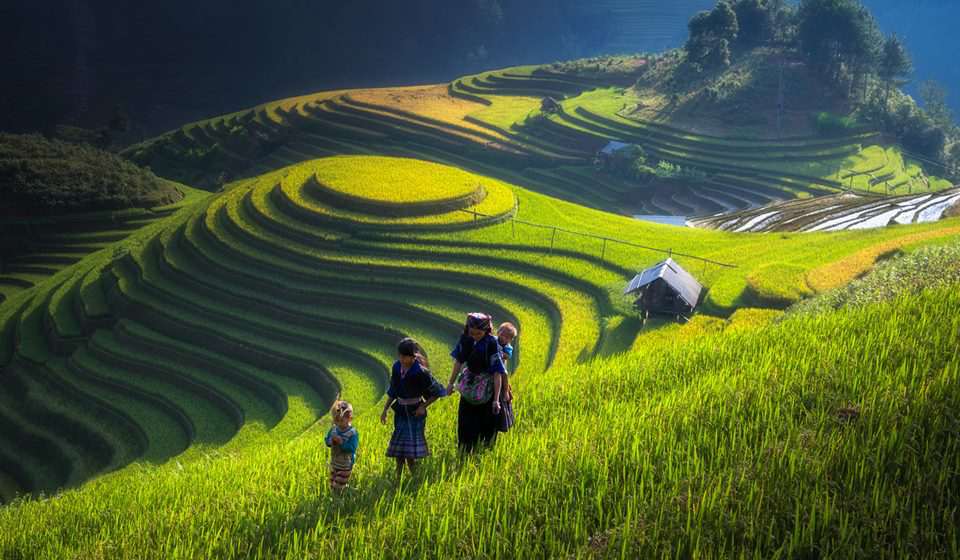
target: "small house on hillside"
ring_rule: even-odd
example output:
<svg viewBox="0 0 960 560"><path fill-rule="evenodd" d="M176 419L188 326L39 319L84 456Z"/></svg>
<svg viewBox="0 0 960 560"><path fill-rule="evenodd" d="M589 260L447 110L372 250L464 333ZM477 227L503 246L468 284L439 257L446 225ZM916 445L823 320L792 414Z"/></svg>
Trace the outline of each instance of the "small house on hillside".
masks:
<svg viewBox="0 0 960 560"><path fill-rule="evenodd" d="M612 163L619 152L632 146L631 144L615 141L610 141L601 149L597 153L594 161L596 166L603 169L608 169L612 167Z"/></svg>
<svg viewBox="0 0 960 560"><path fill-rule="evenodd" d="M557 99L548 96L542 99L541 104L541 111L545 114L554 114L563 112L563 107Z"/></svg>
<svg viewBox="0 0 960 560"><path fill-rule="evenodd" d="M669 258L641 272L632 280L624 291L624 295L631 294L636 295L635 305L646 314L666 314L686 318L690 316L699 304L704 294L704 288L698 281L671 258Z"/></svg>

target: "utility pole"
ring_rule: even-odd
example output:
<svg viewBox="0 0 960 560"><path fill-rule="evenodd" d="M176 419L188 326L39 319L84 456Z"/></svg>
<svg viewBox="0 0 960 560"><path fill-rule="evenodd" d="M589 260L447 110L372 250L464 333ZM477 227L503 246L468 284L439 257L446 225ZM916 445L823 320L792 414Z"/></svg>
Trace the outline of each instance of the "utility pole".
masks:
<svg viewBox="0 0 960 560"><path fill-rule="evenodd" d="M784 68L785 62L781 53L779 72L779 80L777 104L777 125L778 139L782 137L782 121L784 106Z"/></svg>

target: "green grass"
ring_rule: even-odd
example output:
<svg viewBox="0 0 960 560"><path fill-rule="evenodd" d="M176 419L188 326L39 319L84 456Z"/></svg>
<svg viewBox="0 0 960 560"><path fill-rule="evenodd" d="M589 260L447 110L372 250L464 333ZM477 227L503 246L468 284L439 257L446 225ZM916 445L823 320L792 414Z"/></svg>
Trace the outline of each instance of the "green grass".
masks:
<svg viewBox="0 0 960 560"><path fill-rule="evenodd" d="M382 204L399 206L407 204L430 202L440 203L465 197L475 193L477 189L476 177L458 169L419 161L394 158L360 157L328 158L317 163L313 169L321 178L322 186L341 195Z"/></svg>
<svg viewBox="0 0 960 560"><path fill-rule="evenodd" d="M480 217L504 217L513 210L515 202L509 188L501 182L449 168L444 172L433 173L443 167L439 165L397 158L374 158L352 157L321 160L293 167L284 174L280 184L282 197L296 208L330 225L354 229L377 228L408 229L427 228L468 227ZM324 172L329 169L334 171L335 178L364 162L390 169L406 168L408 175L398 172L398 182L406 184L407 194L400 195L401 199L415 199L427 206L436 205L444 213L434 213L428 208L418 211L419 206L414 206L413 215L405 216L377 215L352 210L350 201L344 202L344 206L333 206L311 194L310 189L315 175L325 178ZM390 205L386 193L379 195L381 202L371 204L384 208ZM453 196L430 200L434 193L440 196L447 192ZM479 192L484 195L479 201L470 194ZM465 197L456 197L465 189L471 189ZM452 200L454 208L444 207ZM422 177L417 170L426 171Z"/></svg>
<svg viewBox="0 0 960 560"><path fill-rule="evenodd" d="M514 124L522 122L531 115L539 114L541 103L540 98L515 96L505 97L501 96L491 100L492 104L488 107L475 111L468 116L503 131L510 131Z"/></svg>
<svg viewBox="0 0 960 560"><path fill-rule="evenodd" d="M813 549L873 551L890 542L911 542L916 549L957 544L946 520L916 514L919 487L953 490L949 459L930 456L949 427L939 413L954 405L957 373L955 294L948 291L776 323L779 308L811 294L810 275L841 276L871 265L887 248L956 237L957 221L839 233L746 235L657 225L591 210L483 176L442 169L421 178L411 160L403 182L415 193L405 206L449 198L443 175L490 187L482 203L502 205L524 222L459 222L468 229L452 229L444 214L392 218L337 208L317 200L308 185L325 182L327 165L344 191L380 203L390 200L372 179L393 173L388 157L315 160L239 182L86 258L0 306L3 329L5 361L28 361L64 384L59 399L1 419L11 435L0 437L0 460L29 436L46 412L77 413L68 388L106 403L147 433L144 448L122 459L135 462L50 500L26 501L0 509L0 556L219 556L404 555L479 556L650 556L669 548L671 556L718 556L739 548L757 556L800 556ZM437 403L428 428L435 455L404 491L393 490L384 451L389 432L375 421L397 338L410 334L422 341L441 380L450 370L449 348L456 339L464 313L483 309L519 324L522 361L514 373L519 425L495 451L461 462L455 454L453 398ZM666 249L710 288L703 312L684 325L640 321L610 297L636 272L666 255L614 240ZM324 414L337 390L356 404L363 444L353 492L337 502L325 492ZM88 460L83 444L43 430L50 442L20 464L35 469L54 456L76 466ZM906 479L881 469L883 482L860 473L894 456L905 457ZM907 445L895 429L915 422L934 422L927 439ZM59 358L49 326L77 339L78 352ZM419 220L445 227L432 230L370 229L369 224L408 225ZM41 469L38 488L51 490L70 475ZM853 406L863 420L838 429L837 411ZM735 269L701 264L684 253L736 264ZM116 318L90 335L91 319ZM908 389L916 402L887 398ZM554 176L574 183L577 176L558 169ZM5 530L27 522L32 531Z"/></svg>
<svg viewBox="0 0 960 560"><path fill-rule="evenodd" d="M815 549L830 556L948 553L958 545L955 516L944 509L956 490L956 445L949 413L958 403L959 362L947 352L960 325L950 309L960 302L949 289L857 310L788 321L770 329L703 338L673 349L658 348L549 375L517 378L519 425L493 452L462 462L454 455L452 402L444 401L432 410L428 430L435 454L414 480L394 489L389 461L380 454L389 433L370 413L357 418L363 444L351 491L338 500L326 495L325 454L319 430L294 440L261 445L255 454L236 451L206 456L184 464L130 469L101 479L51 502L28 502L0 510L0 525L29 523L33 530L0 532L0 549L45 557L96 555L109 542L111 557L189 557L307 556L320 550L343 557L450 555L485 556L659 556L666 550L685 556L799 556ZM922 317L906 332L899 327L903 316ZM916 348L917 354L903 362L897 348ZM586 393L592 394L597 406L582 406ZM85 519L84 525L64 523L65 519ZM590 438L561 436L589 432Z"/></svg>
<svg viewBox="0 0 960 560"><path fill-rule="evenodd" d="M920 247L907 253L901 253L883 261L868 273L844 286L823 293L815 297L796 304L790 309L791 313L814 313L836 308L863 306L868 304L892 299L903 293L917 292L925 289L960 283L960 243L954 238L946 244Z"/></svg>
<svg viewBox="0 0 960 560"><path fill-rule="evenodd" d="M88 255L130 236L133 232L182 208L193 206L208 197L210 193L179 184L163 180L170 190L179 191L180 199L174 203L147 209L130 209L125 211L73 213L65 216L38 220L30 226L29 235L22 240L28 249L15 248L11 258L4 257L5 264L11 265L41 263L45 272L26 274L0 273L0 293L8 297L32 285L40 283L55 272L66 268ZM22 236L23 231L18 229L11 232L12 240ZM14 285L5 284L4 280L20 280Z"/></svg>

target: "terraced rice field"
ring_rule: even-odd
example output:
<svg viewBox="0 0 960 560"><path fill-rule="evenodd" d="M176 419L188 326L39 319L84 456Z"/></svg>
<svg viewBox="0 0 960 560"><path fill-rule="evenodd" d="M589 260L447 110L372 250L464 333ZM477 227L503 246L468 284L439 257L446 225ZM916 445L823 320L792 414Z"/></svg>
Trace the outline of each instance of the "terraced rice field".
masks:
<svg viewBox="0 0 960 560"><path fill-rule="evenodd" d="M629 91L600 80L562 74L548 67L522 66L462 77L447 85L327 92L279 101L221 117L189 125L126 152L132 159L187 182L211 184L227 169L236 177L252 177L313 158L337 155L375 154L408 157L460 167L568 201L620 214L660 214L699 216L760 206L773 202L853 190L895 194L941 190L950 186L903 158L897 148L877 146L878 136L869 132L828 139L809 137L767 141L693 134L668 124L630 119L624 111L637 102ZM650 189L593 169L594 154L610 140L641 144L649 155L706 172L707 179L691 185ZM565 111L557 115L540 115L540 101L545 95L561 99Z"/></svg>
<svg viewBox="0 0 960 560"><path fill-rule="evenodd" d="M736 232L800 231L805 232L851 230L885 227L889 225L930 222L939 220L953 207L960 204L960 189L950 189L931 194L909 195L890 197L874 197L852 194L826 196L812 199L784 202L744 211L707 217L687 221L692 226Z"/></svg>
<svg viewBox="0 0 960 560"><path fill-rule="evenodd" d="M869 435L853 437L835 427L834 410L852 398L877 411L893 391L939 391L959 370L943 353L957 317L943 310L950 293L850 315L774 326L775 309L863 271L890 248L960 237L958 219L860 231L747 235L644 223L565 202L488 175L407 157L340 155L288 165L228 184L221 193L198 199L0 303L0 501L19 500L0 509L0 556L30 552L40 557L108 556L191 557L308 556L319 551L344 557L369 557L414 541L411 553L477 556L616 555L702 534L705 541L718 535L696 512L739 511L744 534L689 550L731 551L745 538L759 549L799 555L812 540L847 551L854 541L866 551L887 532L858 523L860 511L908 535L915 499L861 506L854 512L822 500L830 491L820 483L805 484L794 505L760 498L756 488L796 488L796 477L843 480L852 500L876 479L862 474L864 452L886 457ZM457 459L453 441L455 408L450 398L430 409L432 458L416 480L392 487L382 453L389 431L375 421L399 337L419 339L441 378L450 368L448 353L467 311L484 310L521 327L514 366L521 426L493 451L466 463ZM668 251L710 288L702 313L688 325L646 329L615 297L634 272L663 258L662 251ZM363 440L353 493L343 502L325 494L324 415L337 393L354 403ZM879 382L871 368L869 381L849 364L869 363L886 371L900 356L872 354L876 343L892 348L902 313L925 316L908 335L926 342L916 364L943 364L941 377L922 385L906 369ZM573 188L595 172L586 167L560 166L508 174ZM502 538L473 541L454 519L472 515L481 531L512 527ZM600 416L607 429L599 439L557 438L571 428L585 432ZM914 525L955 541L948 522L924 519ZM846 529L812 523L795 508L844 521ZM898 415L888 410L877 433L897 434ZM824 389L815 416L806 408L812 386ZM784 356L814 356L784 374ZM676 502L688 490L703 497L689 508ZM923 495L884 478L892 494ZM640 518L660 529L657 536L642 537ZM746 463L763 481L737 479ZM581 406L585 393L599 398L599 409ZM690 432L691 413L711 428ZM688 255L734 264L735 268L711 266ZM605 177L606 190L626 191L629 187ZM795 522L802 525L800 537L783 539ZM52 500L28 499L73 487ZM929 466L910 457L915 476ZM569 473L579 472L579 485L570 486ZM677 452L694 441L698 452ZM776 449L786 437L797 444Z"/></svg>
<svg viewBox="0 0 960 560"><path fill-rule="evenodd" d="M351 399L361 416L381 399L397 339L413 335L441 365L465 312L481 308L521 326L518 371L535 373L570 366L589 357L629 347L641 325L625 321L609 295L639 269L663 256L606 240L527 226L548 223L571 232L638 240L737 264L735 269L712 268L685 261L711 288L706 309L730 314L749 291L762 292L770 251L782 261L794 255L795 282L811 269L876 244L912 234L937 233L936 224L912 226L909 231L804 236L772 246L768 238L751 239L644 224L571 205L490 178L418 160L343 156L308 162L232 184L223 193L191 204L56 274L36 287L16 293L0 307L0 362L3 366L0 467L6 501L18 493L36 494L74 485L137 461L189 460L215 449L231 449L293 437L311 427L339 392Z"/></svg>
<svg viewBox="0 0 960 560"><path fill-rule="evenodd" d="M533 66L486 72L439 86L325 92L276 102L186 126L127 152L132 159L184 180L212 181L228 171L237 179L114 231L61 233L43 245L52 267L0 303L0 557L302 558L307 557L809 557L946 556L960 549L956 441L958 296L954 286L829 315L785 318L779 309L850 281L893 252L960 240L960 217L932 221L960 196L867 131L840 138L788 138L776 142L695 134L661 123L630 119L631 94L622 86ZM456 456L454 399L443 399L430 410L431 457L415 477L395 483L384 451L390 431L376 422L397 340L409 335L421 342L439 378L450 370L449 350L467 313L479 309L520 326L513 365L519 423L494 450L466 459ZM699 313L687 324L642 323L620 294L627 280L669 253L709 289ZM593 154L610 139L641 144L649 154L707 172L702 183L641 186L592 168ZM363 443L349 494L335 497L326 492L325 414L337 394L352 401ZM725 213L696 222L723 231L660 226L617 214L637 212L691 216ZM641 12L653 5L604 0L595 9ZM563 113L544 117L538 110L542 95L562 98ZM893 220L899 227L856 229Z"/></svg>
<svg viewBox="0 0 960 560"><path fill-rule="evenodd" d="M124 211L77 214L57 219L21 221L0 221L0 232L23 240L25 247L18 249L14 255L5 256L0 264L0 303L17 293L43 281L62 269L79 261L89 254L100 250L131 235L134 231L173 213L180 208L192 204L209 194L180 184L177 188L183 193L183 199L176 204L148 209L133 209Z"/></svg>

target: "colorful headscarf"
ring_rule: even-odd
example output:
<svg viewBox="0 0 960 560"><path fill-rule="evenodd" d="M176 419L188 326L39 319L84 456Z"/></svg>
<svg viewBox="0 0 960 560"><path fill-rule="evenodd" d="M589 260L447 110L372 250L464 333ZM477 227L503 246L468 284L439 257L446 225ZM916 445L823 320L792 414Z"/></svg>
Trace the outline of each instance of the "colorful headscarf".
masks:
<svg viewBox="0 0 960 560"><path fill-rule="evenodd" d="M488 334L492 334L492 327L493 321L492 317L484 313L474 312L467 315L464 331L466 335L470 329L478 329L483 330Z"/></svg>

